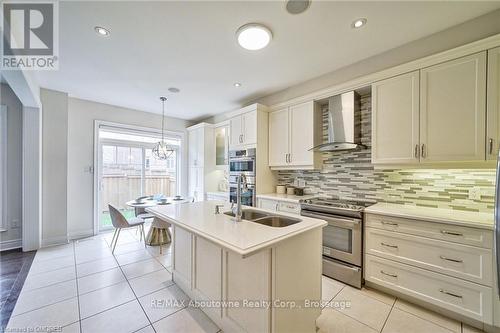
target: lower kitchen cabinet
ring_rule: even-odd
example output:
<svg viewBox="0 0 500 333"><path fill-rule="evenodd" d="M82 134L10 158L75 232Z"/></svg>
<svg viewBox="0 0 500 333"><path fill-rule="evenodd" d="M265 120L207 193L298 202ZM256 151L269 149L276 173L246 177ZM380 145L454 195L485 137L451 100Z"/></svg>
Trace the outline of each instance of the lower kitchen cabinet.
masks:
<svg viewBox="0 0 500 333"><path fill-rule="evenodd" d="M296 203L287 201L275 200L270 199L258 198L257 201L257 207L260 208L277 212L284 212L296 214L300 214L301 209L300 207L300 203Z"/></svg>
<svg viewBox="0 0 500 333"><path fill-rule="evenodd" d="M311 307L303 309L277 306L280 300L321 300L321 228L317 228L245 256L226 249L206 239L173 224L173 281L194 301L205 302L210 301L212 306L202 306L201 309L222 329L227 332L316 332L315 320L320 314L320 308ZM237 302L238 306L222 306L223 301L227 305Z"/></svg>
<svg viewBox="0 0 500 333"><path fill-rule="evenodd" d="M436 308L441 308L459 319L471 319L489 325L493 322L493 291L492 287L493 275L492 231L490 230L409 218L404 218L367 213L365 221L365 280L368 285L382 287L387 291L393 291L398 295L405 295L412 299L427 303Z"/></svg>

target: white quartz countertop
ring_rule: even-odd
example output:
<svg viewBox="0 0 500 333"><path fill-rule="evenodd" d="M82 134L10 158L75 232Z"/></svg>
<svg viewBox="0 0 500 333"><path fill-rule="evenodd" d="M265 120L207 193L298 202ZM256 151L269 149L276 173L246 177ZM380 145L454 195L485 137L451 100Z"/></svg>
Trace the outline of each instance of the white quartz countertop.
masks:
<svg viewBox="0 0 500 333"><path fill-rule="evenodd" d="M229 196L229 192L217 191L210 191L205 193L208 193L206 194L217 196Z"/></svg>
<svg viewBox="0 0 500 333"><path fill-rule="evenodd" d="M215 206L225 204L224 208L220 212L225 212L230 210L230 205L226 204L222 201L203 201L201 202L190 203L175 205L167 205L151 207L146 210L159 218L209 240L225 248L244 256L251 254L306 231L325 226L327 223L323 220L304 217L280 212L279 215L283 215L295 218L301 218L301 222L286 227L278 228L272 227L249 221L236 222L229 216L222 214L215 214ZM276 213L262 209L256 209L257 210L266 212L276 215ZM244 209L255 209L251 207L244 207Z"/></svg>
<svg viewBox="0 0 500 333"><path fill-rule="evenodd" d="M317 195L305 195L301 196L282 194L272 193L268 193L270 194L257 194L256 197L258 198L275 200L288 202L295 203L300 203L301 200L311 199L312 198L317 197Z"/></svg>
<svg viewBox="0 0 500 333"><path fill-rule="evenodd" d="M451 224L484 229L494 229L494 214L454 210L448 209L422 207L387 203L378 203L368 207L363 211L367 213L415 219L441 223Z"/></svg>

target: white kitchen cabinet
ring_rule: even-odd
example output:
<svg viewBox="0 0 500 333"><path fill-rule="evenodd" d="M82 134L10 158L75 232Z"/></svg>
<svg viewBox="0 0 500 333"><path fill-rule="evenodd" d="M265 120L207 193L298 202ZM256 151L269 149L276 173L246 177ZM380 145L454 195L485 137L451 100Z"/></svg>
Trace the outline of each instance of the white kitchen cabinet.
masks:
<svg viewBox="0 0 500 333"><path fill-rule="evenodd" d="M215 272L220 272L222 268L222 248L200 237L194 236L195 243L194 250L194 267L196 273L194 277L194 288L201 296L205 300L213 300L220 301L222 294L222 282L220 274L212 274Z"/></svg>
<svg viewBox="0 0 500 333"><path fill-rule="evenodd" d="M498 150L500 146L500 73L500 47L488 51L488 65L487 98L487 125L486 148L486 156L488 160L496 160Z"/></svg>
<svg viewBox="0 0 500 333"><path fill-rule="evenodd" d="M440 223L420 218L405 218L367 212L366 217L364 244L365 252L365 281L368 286L380 286L399 294L407 295L410 300L417 300L451 312L450 315L460 320L466 318L476 320L491 325L492 321L493 245L493 230L475 228L449 223Z"/></svg>
<svg viewBox="0 0 500 333"><path fill-rule="evenodd" d="M178 276L180 281L175 280L177 283L181 283L183 288L191 289L192 275L192 234L189 232L179 227L175 226L173 228L173 238L177 241L173 242L173 268Z"/></svg>
<svg viewBox="0 0 500 333"><path fill-rule="evenodd" d="M257 143L257 111L250 111L234 117L230 119L230 146L252 145Z"/></svg>
<svg viewBox="0 0 500 333"><path fill-rule="evenodd" d="M269 113L269 163L270 167L287 165L289 148L289 112L287 108Z"/></svg>
<svg viewBox="0 0 500 333"><path fill-rule="evenodd" d="M399 164L410 163L418 163L420 150L419 141L419 71L415 71L410 73L405 74L377 82L372 85L372 163L395 163Z"/></svg>
<svg viewBox="0 0 500 333"><path fill-rule="evenodd" d="M272 112L269 116L269 165L273 170L286 169L319 169L321 162L321 158L320 154L308 150L321 143L322 127L322 116L314 101L310 101Z"/></svg>
<svg viewBox="0 0 500 333"><path fill-rule="evenodd" d="M260 208L272 211L278 211L279 207L279 203L278 201L266 199L258 198L257 201L257 207Z"/></svg>
<svg viewBox="0 0 500 333"><path fill-rule="evenodd" d="M212 124L202 123L187 128L188 148L188 196L194 197L196 201L200 201L204 200L204 193L208 190L217 188L217 179L214 179L214 174L212 171L216 169L215 162L214 128Z"/></svg>
<svg viewBox="0 0 500 333"><path fill-rule="evenodd" d="M439 64L421 70L420 91L420 154L422 162L461 161L485 161L485 128L486 106L486 51Z"/></svg>

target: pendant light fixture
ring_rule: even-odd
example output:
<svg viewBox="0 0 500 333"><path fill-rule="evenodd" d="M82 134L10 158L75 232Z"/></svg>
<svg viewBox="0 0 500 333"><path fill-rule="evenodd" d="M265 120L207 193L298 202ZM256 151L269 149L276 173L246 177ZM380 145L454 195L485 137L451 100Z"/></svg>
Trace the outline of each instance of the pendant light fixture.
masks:
<svg viewBox="0 0 500 333"><path fill-rule="evenodd" d="M164 116L165 110L165 102L168 98L161 96L160 99L162 102L162 130L161 141L155 144L154 149L153 147L152 153L155 158L159 160L165 160L169 158L175 150L165 142L164 137L164 124L165 114Z"/></svg>

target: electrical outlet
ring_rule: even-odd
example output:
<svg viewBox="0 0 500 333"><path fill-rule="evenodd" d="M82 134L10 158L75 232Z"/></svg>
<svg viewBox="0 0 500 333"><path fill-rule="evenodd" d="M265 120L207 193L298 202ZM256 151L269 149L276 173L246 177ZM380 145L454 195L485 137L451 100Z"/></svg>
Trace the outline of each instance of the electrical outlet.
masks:
<svg viewBox="0 0 500 333"><path fill-rule="evenodd" d="M474 188L469 189L469 194L468 196L470 200L481 200L481 192L480 188L476 187L472 187Z"/></svg>

